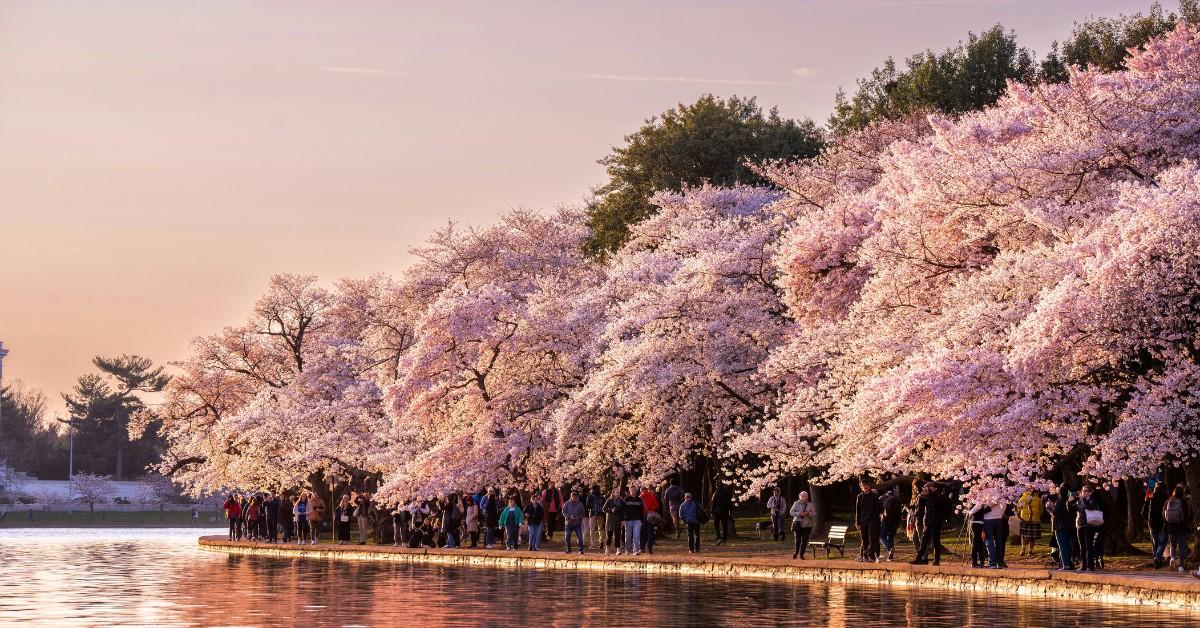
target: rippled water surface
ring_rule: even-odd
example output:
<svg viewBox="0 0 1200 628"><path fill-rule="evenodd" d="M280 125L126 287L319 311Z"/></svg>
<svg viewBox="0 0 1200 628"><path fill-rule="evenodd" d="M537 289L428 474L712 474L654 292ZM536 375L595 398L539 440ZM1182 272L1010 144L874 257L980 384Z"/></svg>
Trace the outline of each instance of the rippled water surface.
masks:
<svg viewBox="0 0 1200 628"><path fill-rule="evenodd" d="M1200 626L1200 615L1170 610L994 595L969 595L936 590L792 583L708 577L404 565L400 564L234 556L198 550L195 538L213 530L32 530L0 529L0 625L26 623L54 626L82 625L319 626L458 625L619 626L802 625L865 628L896 626L994 627L1003 626Z"/></svg>

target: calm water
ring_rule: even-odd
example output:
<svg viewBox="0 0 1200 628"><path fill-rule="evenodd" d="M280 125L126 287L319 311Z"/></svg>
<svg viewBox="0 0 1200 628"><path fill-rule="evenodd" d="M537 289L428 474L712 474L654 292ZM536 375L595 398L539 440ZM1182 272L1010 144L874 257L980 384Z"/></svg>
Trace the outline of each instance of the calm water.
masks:
<svg viewBox="0 0 1200 628"><path fill-rule="evenodd" d="M426 566L233 556L198 550L195 537L213 530L32 530L0 529L0 626L21 623L60 626L77 625L326 626L455 625L623 626L802 625L866 628L892 626L996 627L1001 626L1200 626L1200 614L1068 601L861 586L844 586L718 578Z"/></svg>

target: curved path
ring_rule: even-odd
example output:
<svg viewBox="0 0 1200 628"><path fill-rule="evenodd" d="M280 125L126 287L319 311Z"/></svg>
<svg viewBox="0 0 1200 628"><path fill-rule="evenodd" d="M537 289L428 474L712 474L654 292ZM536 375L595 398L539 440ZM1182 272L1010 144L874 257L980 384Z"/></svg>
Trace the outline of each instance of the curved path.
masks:
<svg viewBox="0 0 1200 628"><path fill-rule="evenodd" d="M676 553L632 556L607 556L598 553L572 554L547 549L539 552L468 549L415 549L373 545L340 545L324 543L315 546L226 540L225 536L208 536L199 538L201 548L232 553L282 557L306 557L328 559L394 561L448 565L552 569L630 571L799 580L950 589L982 593L1002 593L1069 598L1086 597L1097 601L1200 609L1200 580L1173 572L1128 572L1082 573L1027 569L983 570L957 565L912 565L905 563L860 563L849 560L790 560L786 558L737 557L686 555Z"/></svg>

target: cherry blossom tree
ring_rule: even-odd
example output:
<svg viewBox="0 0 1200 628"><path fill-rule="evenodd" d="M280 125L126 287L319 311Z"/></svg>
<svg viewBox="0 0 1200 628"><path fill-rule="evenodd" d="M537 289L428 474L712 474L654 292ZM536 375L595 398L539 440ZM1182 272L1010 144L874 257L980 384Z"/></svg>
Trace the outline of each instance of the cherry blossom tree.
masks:
<svg viewBox="0 0 1200 628"><path fill-rule="evenodd" d="M395 502L497 483L524 485L554 475L550 416L574 388L580 387L586 366L582 351L594 332L595 314L571 308L574 295L586 291L600 276L598 269L584 260L581 244L587 233L581 214L564 210L551 216L516 210L487 228L461 229L452 225L436 233L427 246L414 252L422 259L405 273L400 289L422 307L413 324L414 343L399 361L397 382L387 390L393 444L376 460L387 476L379 497Z"/></svg>
<svg viewBox="0 0 1200 628"><path fill-rule="evenodd" d="M773 401L773 387L756 376L759 364L784 335L787 325L771 259L775 242L787 223L787 216L765 210L780 194L759 188L739 187L725 189L705 186L678 193L661 193L654 199L661 211L633 228L631 241L610 258L606 281L596 287L597 293L584 298L587 307L605 310L596 363L583 388L560 410L558 446L569 475L592 481L613 473L655 481L692 465L696 457L717 458L726 433L747 421L761 421Z"/></svg>

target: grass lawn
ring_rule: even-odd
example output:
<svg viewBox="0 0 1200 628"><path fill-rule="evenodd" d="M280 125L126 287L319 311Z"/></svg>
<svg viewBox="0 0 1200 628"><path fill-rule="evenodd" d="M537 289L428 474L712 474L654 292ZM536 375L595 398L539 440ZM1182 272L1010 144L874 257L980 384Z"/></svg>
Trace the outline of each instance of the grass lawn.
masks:
<svg viewBox="0 0 1200 628"><path fill-rule="evenodd" d="M181 527L203 526L223 527L225 524L222 513L211 511L201 511L199 520L194 521L190 511L108 511L98 510L92 513L87 510L72 511L14 510L7 506L7 513L0 523L0 528L27 527Z"/></svg>

